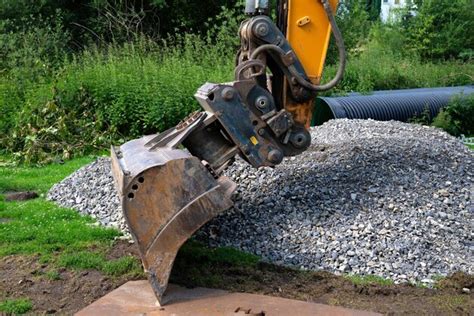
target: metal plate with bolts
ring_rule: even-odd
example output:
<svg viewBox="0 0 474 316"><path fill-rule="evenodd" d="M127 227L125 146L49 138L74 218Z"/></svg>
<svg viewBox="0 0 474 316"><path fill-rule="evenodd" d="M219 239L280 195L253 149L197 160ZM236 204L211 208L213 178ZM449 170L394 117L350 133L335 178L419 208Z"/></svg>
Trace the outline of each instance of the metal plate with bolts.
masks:
<svg viewBox="0 0 474 316"><path fill-rule="evenodd" d="M255 294L237 293L231 293L223 290L202 288L188 289L174 285L170 285L166 294L168 301L167 305L163 307L158 306L156 298L148 282L144 281L131 281L118 288L76 314L76 316L109 316L131 315L164 316L237 316L253 315L264 316L289 315L308 316L323 315L346 316L364 316L381 315L376 313L361 311L326 305Z"/></svg>

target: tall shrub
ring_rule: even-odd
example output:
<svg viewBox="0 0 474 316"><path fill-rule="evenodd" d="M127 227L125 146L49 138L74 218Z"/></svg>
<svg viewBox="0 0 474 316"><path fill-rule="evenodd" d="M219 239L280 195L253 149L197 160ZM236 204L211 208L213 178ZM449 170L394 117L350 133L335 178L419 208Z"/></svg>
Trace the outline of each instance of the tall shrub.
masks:
<svg viewBox="0 0 474 316"><path fill-rule="evenodd" d="M342 33L347 51L352 54L357 54L361 48L367 41L371 26L370 16L367 11L366 0L342 0L339 5L336 17L337 23ZM337 62L338 50L333 39L331 41L328 49L326 62L329 64L333 64Z"/></svg>
<svg viewBox="0 0 474 316"><path fill-rule="evenodd" d="M405 25L405 31L408 39L407 48L424 58L431 59L467 58L474 53L474 1L470 0L424 0L413 17Z"/></svg>
<svg viewBox="0 0 474 316"><path fill-rule="evenodd" d="M464 135L467 136L474 136L474 95L464 96L460 95L453 98L446 108L443 109L434 120L433 125L434 126L444 129L449 133L456 136Z"/></svg>

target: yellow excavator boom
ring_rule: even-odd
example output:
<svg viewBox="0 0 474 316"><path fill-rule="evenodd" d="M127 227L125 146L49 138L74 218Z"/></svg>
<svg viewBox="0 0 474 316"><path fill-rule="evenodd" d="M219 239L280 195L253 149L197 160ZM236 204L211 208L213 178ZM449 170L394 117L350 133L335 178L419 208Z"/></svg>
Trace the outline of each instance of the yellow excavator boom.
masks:
<svg viewBox="0 0 474 316"><path fill-rule="evenodd" d="M287 16L286 35L288 41L301 62L306 73L310 81L314 84L319 84L322 76L324 66L331 33L331 26L324 8L320 1L308 0L288 0L287 4L288 8ZM312 99L302 103L294 102L291 97L285 96L287 110L293 113L296 120L305 125L309 129L312 118L314 99ZM330 0L329 2L334 12L337 8L338 0Z"/></svg>

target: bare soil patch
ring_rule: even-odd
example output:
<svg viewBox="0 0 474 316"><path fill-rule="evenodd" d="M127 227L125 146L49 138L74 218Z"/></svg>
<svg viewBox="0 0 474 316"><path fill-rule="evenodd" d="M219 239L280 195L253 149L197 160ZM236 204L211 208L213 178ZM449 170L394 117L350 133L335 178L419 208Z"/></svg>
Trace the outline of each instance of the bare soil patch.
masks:
<svg viewBox="0 0 474 316"><path fill-rule="evenodd" d="M9 192L5 193L5 200L8 201L24 201L36 198L39 196L36 192L30 191L27 191L23 192Z"/></svg>
<svg viewBox="0 0 474 316"><path fill-rule="evenodd" d="M228 264L191 261L185 256L178 256L172 276L172 282L189 287L202 286L215 287L233 291L255 293L374 311L390 315L409 314L432 315L470 315L474 310L474 276L458 273L441 281L439 289L430 289L406 285L388 285L372 284L356 285L345 278L326 272L303 272L264 263L260 263L255 266L235 266ZM0 298L29 297L35 306L31 313L52 313L71 314L81 309L129 280L129 277L112 278L94 270L80 271L58 270L60 279L54 280L48 278L46 273L54 268L39 262L39 258L34 256L9 256L0 259ZM111 259L131 254L136 256L138 252L135 245L121 241L116 243L108 255ZM471 290L470 294L463 293L463 287Z"/></svg>

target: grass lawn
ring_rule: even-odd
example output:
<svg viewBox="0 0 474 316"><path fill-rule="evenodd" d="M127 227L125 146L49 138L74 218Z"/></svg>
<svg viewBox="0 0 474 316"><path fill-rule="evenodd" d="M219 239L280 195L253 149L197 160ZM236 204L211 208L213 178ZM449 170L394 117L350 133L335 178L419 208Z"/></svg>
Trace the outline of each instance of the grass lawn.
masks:
<svg viewBox="0 0 474 316"><path fill-rule="evenodd" d="M55 204L46 200L45 195L51 186L82 166L92 161L95 157L85 157L72 160L62 164L53 164L42 167L34 167L12 166L4 163L0 168L0 258L12 255L29 256L38 256L41 263L48 265L50 271L44 276L52 280L58 277L57 269L62 268L73 270L95 269L111 277L127 275L142 275L142 269L139 261L136 257L130 256L109 260L106 255L112 246L115 238L122 234L117 230L98 226L92 218L80 215L74 210L59 207ZM0 303L0 311L16 313L28 311L31 307L26 298L18 299L9 298ZM32 190L40 194L39 198L27 201L6 202L2 194L9 192Z"/></svg>
<svg viewBox="0 0 474 316"><path fill-rule="evenodd" d="M363 275L346 275L345 278L352 282L355 285L370 285L374 284L381 285L393 285L394 283L392 280L373 275L361 276Z"/></svg>
<svg viewBox="0 0 474 316"><path fill-rule="evenodd" d="M93 161L94 157L89 156L68 161L63 164L52 164L41 167L30 167L9 165L7 157L0 157L0 193L4 193L10 191L20 191L33 190L40 194L46 193L52 185L58 182L79 168Z"/></svg>
<svg viewBox="0 0 474 316"><path fill-rule="evenodd" d="M63 164L53 164L42 167L6 166L0 167L0 193L31 190L42 194L39 198L27 201L7 202L1 196L0 205L0 257L11 255L39 255L43 263L51 263L56 266L77 269L96 269L111 275L120 275L128 273L141 273L140 263L133 257L126 257L110 261L105 258L105 254L111 246L115 238L122 234L117 230L98 226L91 217L83 216L73 210L60 207L54 203L46 200L45 195L51 186L82 166L92 161L95 157L84 157L68 161Z"/></svg>

